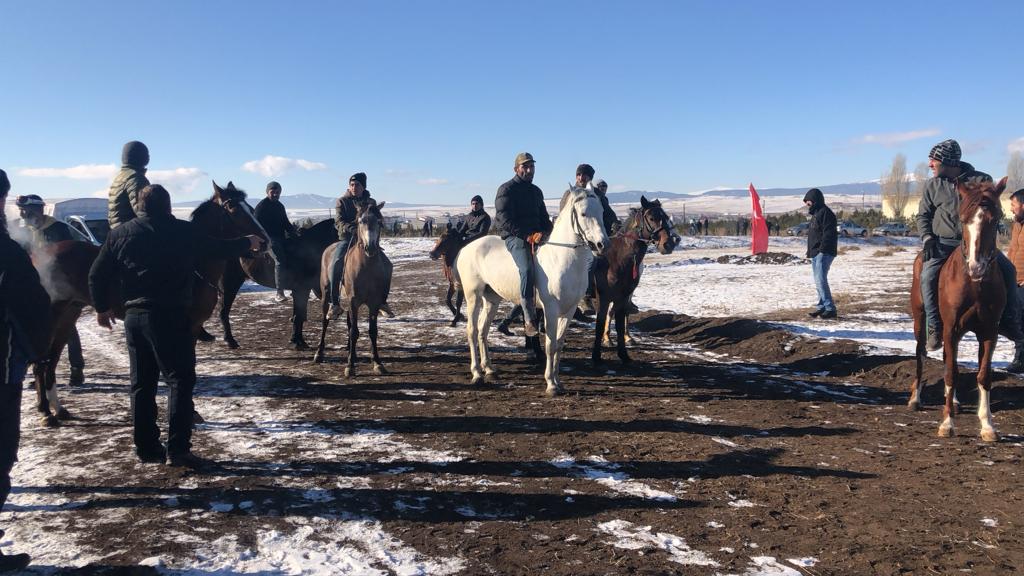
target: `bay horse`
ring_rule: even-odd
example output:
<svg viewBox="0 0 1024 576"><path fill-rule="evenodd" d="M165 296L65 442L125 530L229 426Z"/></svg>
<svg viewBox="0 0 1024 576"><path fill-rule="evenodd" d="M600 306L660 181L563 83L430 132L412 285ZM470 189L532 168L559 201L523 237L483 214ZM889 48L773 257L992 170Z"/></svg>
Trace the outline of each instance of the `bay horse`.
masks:
<svg viewBox="0 0 1024 576"><path fill-rule="evenodd" d="M51 310L54 320L54 329L49 350L42 361L36 363L33 368L37 398L37 408L42 415L42 423L46 426L57 426L60 420L72 418L70 413L62 406L56 393L56 364L84 307L93 305L88 286L89 271L101 248L88 243L77 241L64 241L53 245L33 261L51 297ZM222 238L234 238L251 234L266 238L245 198L244 192L237 189L230 183L224 189L214 183L214 195L193 211L193 221L198 232L207 236ZM217 260L204 259L196 262L192 302L187 312L193 337L197 336L216 303L217 291L215 282L219 281ZM121 294L117 292L111 294L116 319L124 319L124 310ZM224 260L218 260L222 272Z"/></svg>
<svg viewBox="0 0 1024 576"><path fill-rule="evenodd" d="M303 327L307 317L309 294L311 290L320 298L320 277L321 257L325 249L338 239L333 219L326 219L306 228L298 228L299 236L286 241L285 248L288 258L282 271L282 284L292 292L292 333L290 342L295 350L308 350L309 346L304 339ZM227 262L221 284L223 291L219 314L219 318L223 329L223 339L229 348L236 349L239 345L232 332L230 321L230 312L241 286L247 278L265 287L276 288L274 272L275 263L268 251L257 255L249 255Z"/></svg>
<svg viewBox="0 0 1024 576"><path fill-rule="evenodd" d="M534 263L538 301L544 310L546 364L545 369L546 395L553 396L564 392L559 377L560 356L568 324L589 282L589 266L594 253L600 255L609 243L602 221L603 207L589 183L586 189L571 186L570 199L561 210L548 240L535 250ZM517 303L520 299L519 273L505 242L496 236L487 236L470 243L461 250L456 260L456 287L462 287L467 305L467 336L470 354L471 384L479 385L497 374L491 363L487 339L491 322L502 299Z"/></svg>
<svg viewBox="0 0 1024 576"><path fill-rule="evenodd" d="M642 195L640 209L632 208L629 216L621 231L611 239L605 254L596 260L594 271L598 302L592 358L594 365L602 364L602 341L607 339L607 328L610 305L614 311L617 334L617 355L625 365L631 361L625 346L626 332L626 315L629 299L639 283L642 263L649 244L653 243L661 254L670 254L675 246L672 220L664 211L659 200L649 201Z"/></svg>
<svg viewBox="0 0 1024 576"><path fill-rule="evenodd" d="M1001 271L995 261L997 257L997 229L1002 213L999 197L1005 189L1007 177L997 183L960 183L957 188L960 199L959 211L963 240L943 264L939 276L939 303L943 329L943 339L945 402L942 421L938 429L938 437L954 437L955 391L958 370L957 359L959 342L966 332L974 332L979 343L977 386L979 390L977 414L981 425L980 436L985 441L996 441L998 436L993 426L990 408L991 362L998 335L998 327L1006 299L1016 295L1006 293ZM923 261L920 253L915 261L911 293L911 313L913 317L916 342L916 373L911 386L908 407L914 410L920 409L920 398L924 383L922 376L923 361L926 356L926 332L924 308L920 290L920 274Z"/></svg>
<svg viewBox="0 0 1024 576"><path fill-rule="evenodd" d="M441 260L442 270L448 283L445 299L447 305L453 316L449 327L455 327L460 320L466 320L460 311L464 301L464 296L461 290L455 287L454 270L455 260L459 252L466 244L462 235L448 223L445 229L438 238L433 249L429 253L429 257L433 260Z"/></svg>
<svg viewBox="0 0 1024 576"><path fill-rule="evenodd" d="M385 202L378 204L371 199L357 204L357 231L344 260L344 276L342 280L342 307L346 310L348 359L344 374L346 378L356 376L356 344L359 336L358 323L358 310L363 305L367 306L373 370L377 375L387 374L378 354L378 317L388 298L394 266L380 247L380 238L383 225L383 217L380 211ZM329 294L330 264L339 243L335 242L323 251L321 262L320 288L323 295ZM322 300L322 330L314 360L321 363L324 358L325 339L329 322L329 299L325 296Z"/></svg>

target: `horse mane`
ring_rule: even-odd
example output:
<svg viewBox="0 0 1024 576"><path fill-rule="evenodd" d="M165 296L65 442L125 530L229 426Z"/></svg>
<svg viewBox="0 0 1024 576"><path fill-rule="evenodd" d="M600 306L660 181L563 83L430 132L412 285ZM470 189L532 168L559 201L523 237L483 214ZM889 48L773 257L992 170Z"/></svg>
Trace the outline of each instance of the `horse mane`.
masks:
<svg viewBox="0 0 1024 576"><path fill-rule="evenodd" d="M221 207L216 203L212 197L199 204L191 213L189 218L194 221L205 216L214 209L221 210Z"/></svg>

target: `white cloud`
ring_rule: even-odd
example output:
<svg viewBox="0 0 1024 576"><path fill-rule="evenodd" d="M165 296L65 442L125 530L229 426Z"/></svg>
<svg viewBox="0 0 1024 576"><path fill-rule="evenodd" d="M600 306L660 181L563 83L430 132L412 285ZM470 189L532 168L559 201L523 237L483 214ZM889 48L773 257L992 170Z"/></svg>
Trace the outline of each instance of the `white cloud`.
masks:
<svg viewBox="0 0 1024 576"><path fill-rule="evenodd" d="M162 184L171 194L189 194L196 190L200 180L207 178L207 173L201 169L195 168L186 168L182 167L169 170L152 170L147 172L147 177L153 184Z"/></svg>
<svg viewBox="0 0 1024 576"><path fill-rule="evenodd" d="M243 170L260 174L266 177L274 177L291 170L298 169L309 171L323 170L327 169L327 165L323 163L310 161L302 159L295 159L279 156L267 155L261 159L245 162L242 167Z"/></svg>
<svg viewBox="0 0 1024 576"><path fill-rule="evenodd" d="M1007 149L1009 153L1020 153L1024 154L1024 137L1022 137L1012 141L1008 144Z"/></svg>
<svg viewBox="0 0 1024 576"><path fill-rule="evenodd" d="M427 186L432 186L445 185L449 184L449 180L442 178L426 178L424 179L417 180L417 184Z"/></svg>
<svg viewBox="0 0 1024 576"><path fill-rule="evenodd" d="M67 168L23 168L18 171L18 175L29 177L56 178L65 178L79 180L102 179L111 179L118 173L118 167L114 164L83 164Z"/></svg>
<svg viewBox="0 0 1024 576"><path fill-rule="evenodd" d="M878 144L888 147L923 138L936 136L942 132L936 127L927 129L903 132L877 133L864 135L854 139L854 143L859 144Z"/></svg>

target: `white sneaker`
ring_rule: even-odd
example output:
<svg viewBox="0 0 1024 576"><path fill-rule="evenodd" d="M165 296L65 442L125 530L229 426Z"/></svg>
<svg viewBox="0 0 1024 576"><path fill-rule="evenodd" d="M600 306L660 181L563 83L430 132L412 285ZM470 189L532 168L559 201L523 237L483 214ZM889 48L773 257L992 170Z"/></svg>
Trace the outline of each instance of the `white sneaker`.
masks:
<svg viewBox="0 0 1024 576"><path fill-rule="evenodd" d="M282 303L287 302L289 298L283 293L277 293L274 298L275 303Z"/></svg>

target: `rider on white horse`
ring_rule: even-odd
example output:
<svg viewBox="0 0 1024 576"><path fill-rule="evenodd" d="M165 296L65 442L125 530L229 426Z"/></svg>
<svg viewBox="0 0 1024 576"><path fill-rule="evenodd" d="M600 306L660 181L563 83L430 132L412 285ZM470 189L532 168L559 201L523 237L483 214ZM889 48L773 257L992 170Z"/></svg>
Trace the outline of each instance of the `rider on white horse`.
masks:
<svg viewBox="0 0 1024 576"><path fill-rule="evenodd" d="M533 255L535 247L552 229L552 223L545 205L541 189L532 183L535 171L535 161L530 153L524 152L516 156L514 168L515 176L498 188L495 203L495 225L511 254L520 276L520 302L524 312L525 336L537 336L537 329L535 314L535 273L533 267Z"/></svg>

